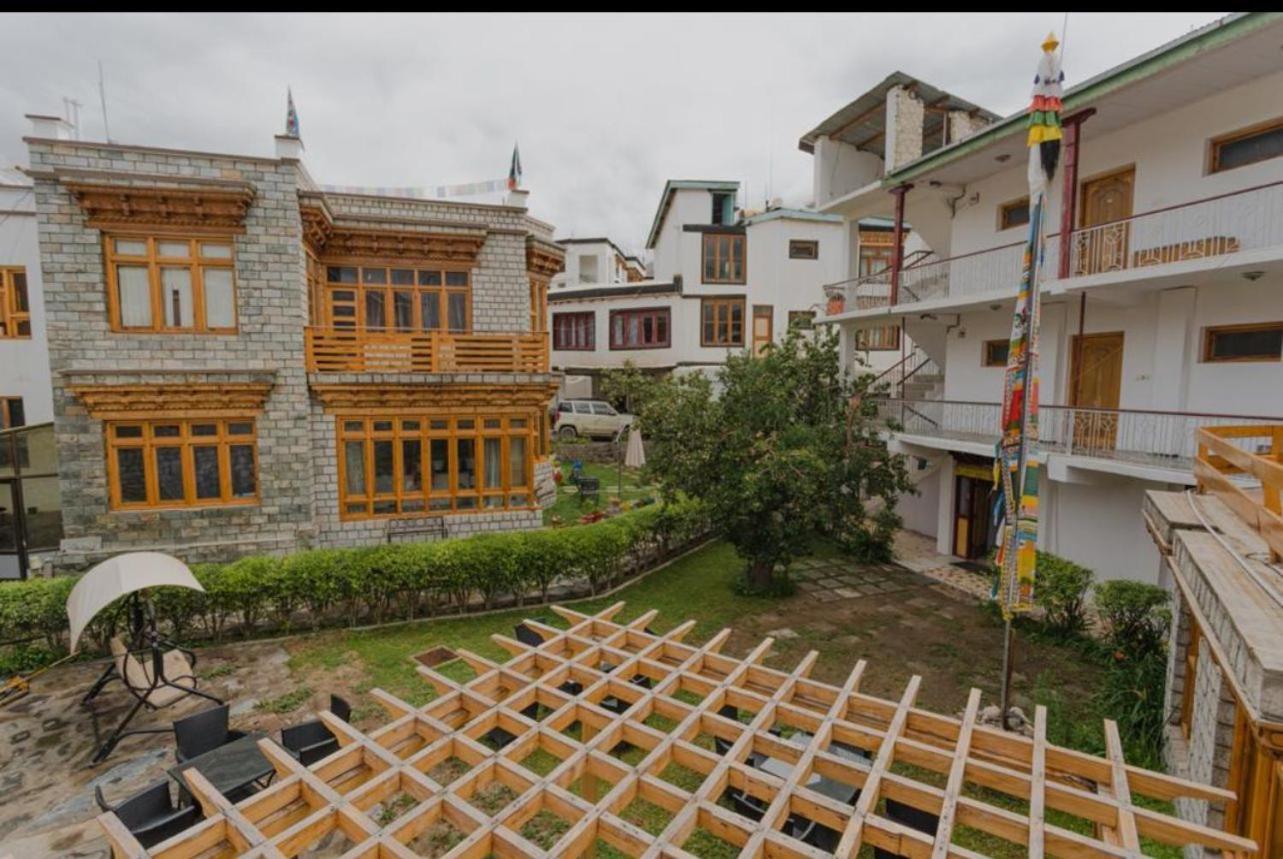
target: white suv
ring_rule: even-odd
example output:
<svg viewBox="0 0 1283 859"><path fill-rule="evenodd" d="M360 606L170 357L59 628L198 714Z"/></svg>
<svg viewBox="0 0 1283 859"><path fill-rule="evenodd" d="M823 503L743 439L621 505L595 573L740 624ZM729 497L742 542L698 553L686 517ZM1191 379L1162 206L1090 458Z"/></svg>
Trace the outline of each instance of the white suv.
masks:
<svg viewBox="0 0 1283 859"><path fill-rule="evenodd" d="M617 412L608 402L596 400L564 400L559 404L556 415L555 429L559 438L569 440L580 436L602 438L613 438L633 421L633 415Z"/></svg>

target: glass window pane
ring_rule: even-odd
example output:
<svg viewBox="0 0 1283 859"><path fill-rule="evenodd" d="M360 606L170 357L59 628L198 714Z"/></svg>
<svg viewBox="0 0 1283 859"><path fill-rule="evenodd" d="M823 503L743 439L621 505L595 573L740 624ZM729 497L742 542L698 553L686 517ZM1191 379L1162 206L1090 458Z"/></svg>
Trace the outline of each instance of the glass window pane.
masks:
<svg viewBox="0 0 1283 859"><path fill-rule="evenodd" d="M346 266L329 266L327 269L327 280L333 283L354 284L358 282L357 271L356 267Z"/></svg>
<svg viewBox="0 0 1283 859"><path fill-rule="evenodd" d="M469 277L467 272L453 271L445 273L445 282L447 286L467 286Z"/></svg>
<svg viewBox="0 0 1283 859"><path fill-rule="evenodd" d="M378 290L365 291L365 324L367 328L386 328L385 303L384 293Z"/></svg>
<svg viewBox="0 0 1283 859"><path fill-rule="evenodd" d="M468 296L464 293L452 292L447 294L449 330L453 332L463 332L467 330L467 302Z"/></svg>
<svg viewBox="0 0 1283 859"><path fill-rule="evenodd" d="M122 327L150 327L152 323L152 314L148 268L141 266L118 266L116 270L121 323Z"/></svg>
<svg viewBox="0 0 1283 859"><path fill-rule="evenodd" d="M231 488L233 497L240 498L253 497L256 493L256 481L255 450L252 445L231 445L230 450Z"/></svg>
<svg viewBox="0 0 1283 859"><path fill-rule="evenodd" d="M512 437L509 441L509 483L511 487L522 487L527 485L527 447L528 439L524 437Z"/></svg>
<svg viewBox="0 0 1283 859"><path fill-rule="evenodd" d="M196 436L216 436L218 432L217 424L193 424L190 429L191 435Z"/></svg>
<svg viewBox="0 0 1283 859"><path fill-rule="evenodd" d="M147 246L145 240L124 239L114 239L114 250L117 255L140 256L147 256Z"/></svg>
<svg viewBox="0 0 1283 859"><path fill-rule="evenodd" d="M476 489L476 448L475 439L467 438L465 439L457 439L457 460L458 486L458 490Z"/></svg>
<svg viewBox="0 0 1283 859"><path fill-rule="evenodd" d="M179 425L175 424L166 424L153 427L153 436L160 438L178 438L181 434L181 429Z"/></svg>
<svg viewBox="0 0 1283 859"><path fill-rule="evenodd" d="M116 456L121 502L146 502L146 488L144 472L144 452L142 448L121 448L116 450Z"/></svg>
<svg viewBox="0 0 1283 859"><path fill-rule="evenodd" d="M502 487L502 440L498 438L485 438L484 443L483 456L485 476L484 485L487 489Z"/></svg>
<svg viewBox="0 0 1283 859"><path fill-rule="evenodd" d="M438 286L442 284L442 274L438 271L419 271L419 284L423 286Z"/></svg>
<svg viewBox="0 0 1283 859"><path fill-rule="evenodd" d="M403 492L418 492L422 490L422 442L417 439L402 439L402 450L401 485Z"/></svg>
<svg viewBox="0 0 1283 859"><path fill-rule="evenodd" d="M232 328L235 324L234 295L232 270L224 268L207 268L202 271L204 290L206 325L211 328Z"/></svg>
<svg viewBox="0 0 1283 859"><path fill-rule="evenodd" d="M26 275L24 270L23 272L14 272L12 278L14 294L15 304L16 309L20 312L25 312L29 311L29 304Z"/></svg>
<svg viewBox="0 0 1283 859"><path fill-rule="evenodd" d="M117 438L141 438L143 434L142 426L136 425L124 425L114 427L114 433Z"/></svg>
<svg viewBox="0 0 1283 859"><path fill-rule="evenodd" d="M345 486L345 492L349 495L364 495L366 491L364 452L364 441L347 441L344 446Z"/></svg>
<svg viewBox="0 0 1283 859"><path fill-rule="evenodd" d="M391 281L392 285L414 285L415 281L415 274L414 270L408 269L393 269L391 272Z"/></svg>
<svg viewBox="0 0 1283 859"><path fill-rule="evenodd" d="M217 499L221 497L221 480L219 466L218 448L210 446L202 446L193 448L196 488L196 498L201 499Z"/></svg>
<svg viewBox="0 0 1283 859"><path fill-rule="evenodd" d="M253 422L243 421L245 422L233 422L228 424L227 431L229 435L248 435L253 433Z"/></svg>
<svg viewBox="0 0 1283 859"><path fill-rule="evenodd" d="M173 258L188 258L190 255L190 244L186 241L159 241L157 244L157 254L160 257Z"/></svg>
<svg viewBox="0 0 1283 859"><path fill-rule="evenodd" d="M441 328L440 309L440 292L426 292L420 294L422 325L424 330L437 330Z"/></svg>
<svg viewBox="0 0 1283 859"><path fill-rule="evenodd" d="M432 439L430 443L431 465L431 489L440 491L449 490L448 439Z"/></svg>
<svg viewBox="0 0 1283 859"><path fill-rule="evenodd" d="M395 291L393 295L394 303L393 308L394 312L395 326L399 331L413 331L413 293L406 291Z"/></svg>
<svg viewBox="0 0 1283 859"><path fill-rule="evenodd" d="M201 245L201 256L210 259L232 259L232 249L230 245L226 244L202 242Z"/></svg>
<svg viewBox="0 0 1283 859"><path fill-rule="evenodd" d="M188 328L194 326L194 311L191 287L191 271L187 268L166 267L161 269L163 318L166 326Z"/></svg>
<svg viewBox="0 0 1283 859"><path fill-rule="evenodd" d="M155 459L158 488L158 497L160 501L180 501L184 499L181 448L177 447L163 447L155 449Z"/></svg>
<svg viewBox="0 0 1283 859"><path fill-rule="evenodd" d="M380 268L364 268L362 271L362 282L366 284L386 284L387 273L386 269Z"/></svg>
<svg viewBox="0 0 1283 859"><path fill-rule="evenodd" d="M376 492L385 493L394 491L394 473L393 442L389 440L379 440L374 442L374 484Z"/></svg>

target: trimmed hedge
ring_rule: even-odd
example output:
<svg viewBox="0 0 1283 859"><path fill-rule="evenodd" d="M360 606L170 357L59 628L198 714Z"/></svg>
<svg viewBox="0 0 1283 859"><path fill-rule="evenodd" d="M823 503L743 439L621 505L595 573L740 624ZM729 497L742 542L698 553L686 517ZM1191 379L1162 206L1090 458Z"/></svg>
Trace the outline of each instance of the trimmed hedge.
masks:
<svg viewBox="0 0 1283 859"><path fill-rule="evenodd" d="M156 591L152 600L160 627L179 640L220 639L233 630L244 636L296 628L376 623L493 607L508 600L520 604L533 597L545 602L554 582L593 594L657 563L710 532L712 526L701 504L686 500L641 508L594 524L546 530L489 534L434 542L397 544L365 548L309 550L286 556L249 556L227 564L200 564L192 568L205 593L170 587ZM0 643L40 639L49 656L67 651L66 600L76 578L58 577L0 585ZM87 630L87 646L105 650L120 613L108 609L100 613ZM24 663L33 662L32 647L17 648L12 657Z"/></svg>

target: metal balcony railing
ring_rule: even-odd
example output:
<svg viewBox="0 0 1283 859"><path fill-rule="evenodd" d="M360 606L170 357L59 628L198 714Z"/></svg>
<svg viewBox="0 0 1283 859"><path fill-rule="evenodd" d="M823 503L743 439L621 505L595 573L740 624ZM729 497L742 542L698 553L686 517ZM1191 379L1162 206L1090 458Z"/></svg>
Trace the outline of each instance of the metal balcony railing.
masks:
<svg viewBox="0 0 1283 859"><path fill-rule="evenodd" d="M467 334L438 331L410 332L309 327L306 331L306 361L308 370L314 372L365 373L412 373L501 372L543 373L549 370L548 334L535 332Z"/></svg>
<svg viewBox="0 0 1283 859"><path fill-rule="evenodd" d="M1044 451L1192 471L1196 455L1195 431L1238 425L1248 422L1283 428L1283 418L1184 412L1090 408L1056 405L1039 405L1039 446ZM882 408L883 417L894 422L904 433L938 438L994 444L999 440L1001 404L992 402L886 399Z"/></svg>

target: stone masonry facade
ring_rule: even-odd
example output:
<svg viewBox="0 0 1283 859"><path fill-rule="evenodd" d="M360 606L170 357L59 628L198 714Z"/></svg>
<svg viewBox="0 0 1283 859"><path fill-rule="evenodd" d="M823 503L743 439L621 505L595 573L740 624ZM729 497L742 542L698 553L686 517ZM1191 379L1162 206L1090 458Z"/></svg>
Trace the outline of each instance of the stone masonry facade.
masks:
<svg viewBox="0 0 1283 859"><path fill-rule="evenodd" d="M224 560L252 553L277 553L310 547L383 542L387 520L339 521L334 423L311 390L305 359L305 330L309 321L308 268L299 193L316 189L299 162L289 158L258 158L62 140L28 139L31 173L34 182L45 296L65 539L55 565L76 569L123 551L151 549L173 552L190 561ZM84 183L125 190L167 188L191 194L205 187L250 189L253 195L233 240L237 330L232 334L113 332L109 321L103 237L74 190ZM244 384L268 386L267 398L256 417L258 504L118 511L110 508L104 424L72 389L121 386ZM549 242L553 229L514 206L462 204L348 194L323 196L335 222L366 228L484 236L471 273L473 330L479 333L529 331L531 305L526 245L529 238ZM451 535L540 525L539 510L508 510L448 516ZM547 374L504 374L507 383L548 385ZM465 379L424 379L415 383L443 385L488 383L471 375ZM537 476L551 483L551 468L538 461ZM353 375L350 384L379 384L381 380ZM548 487L537 486L542 501Z"/></svg>

